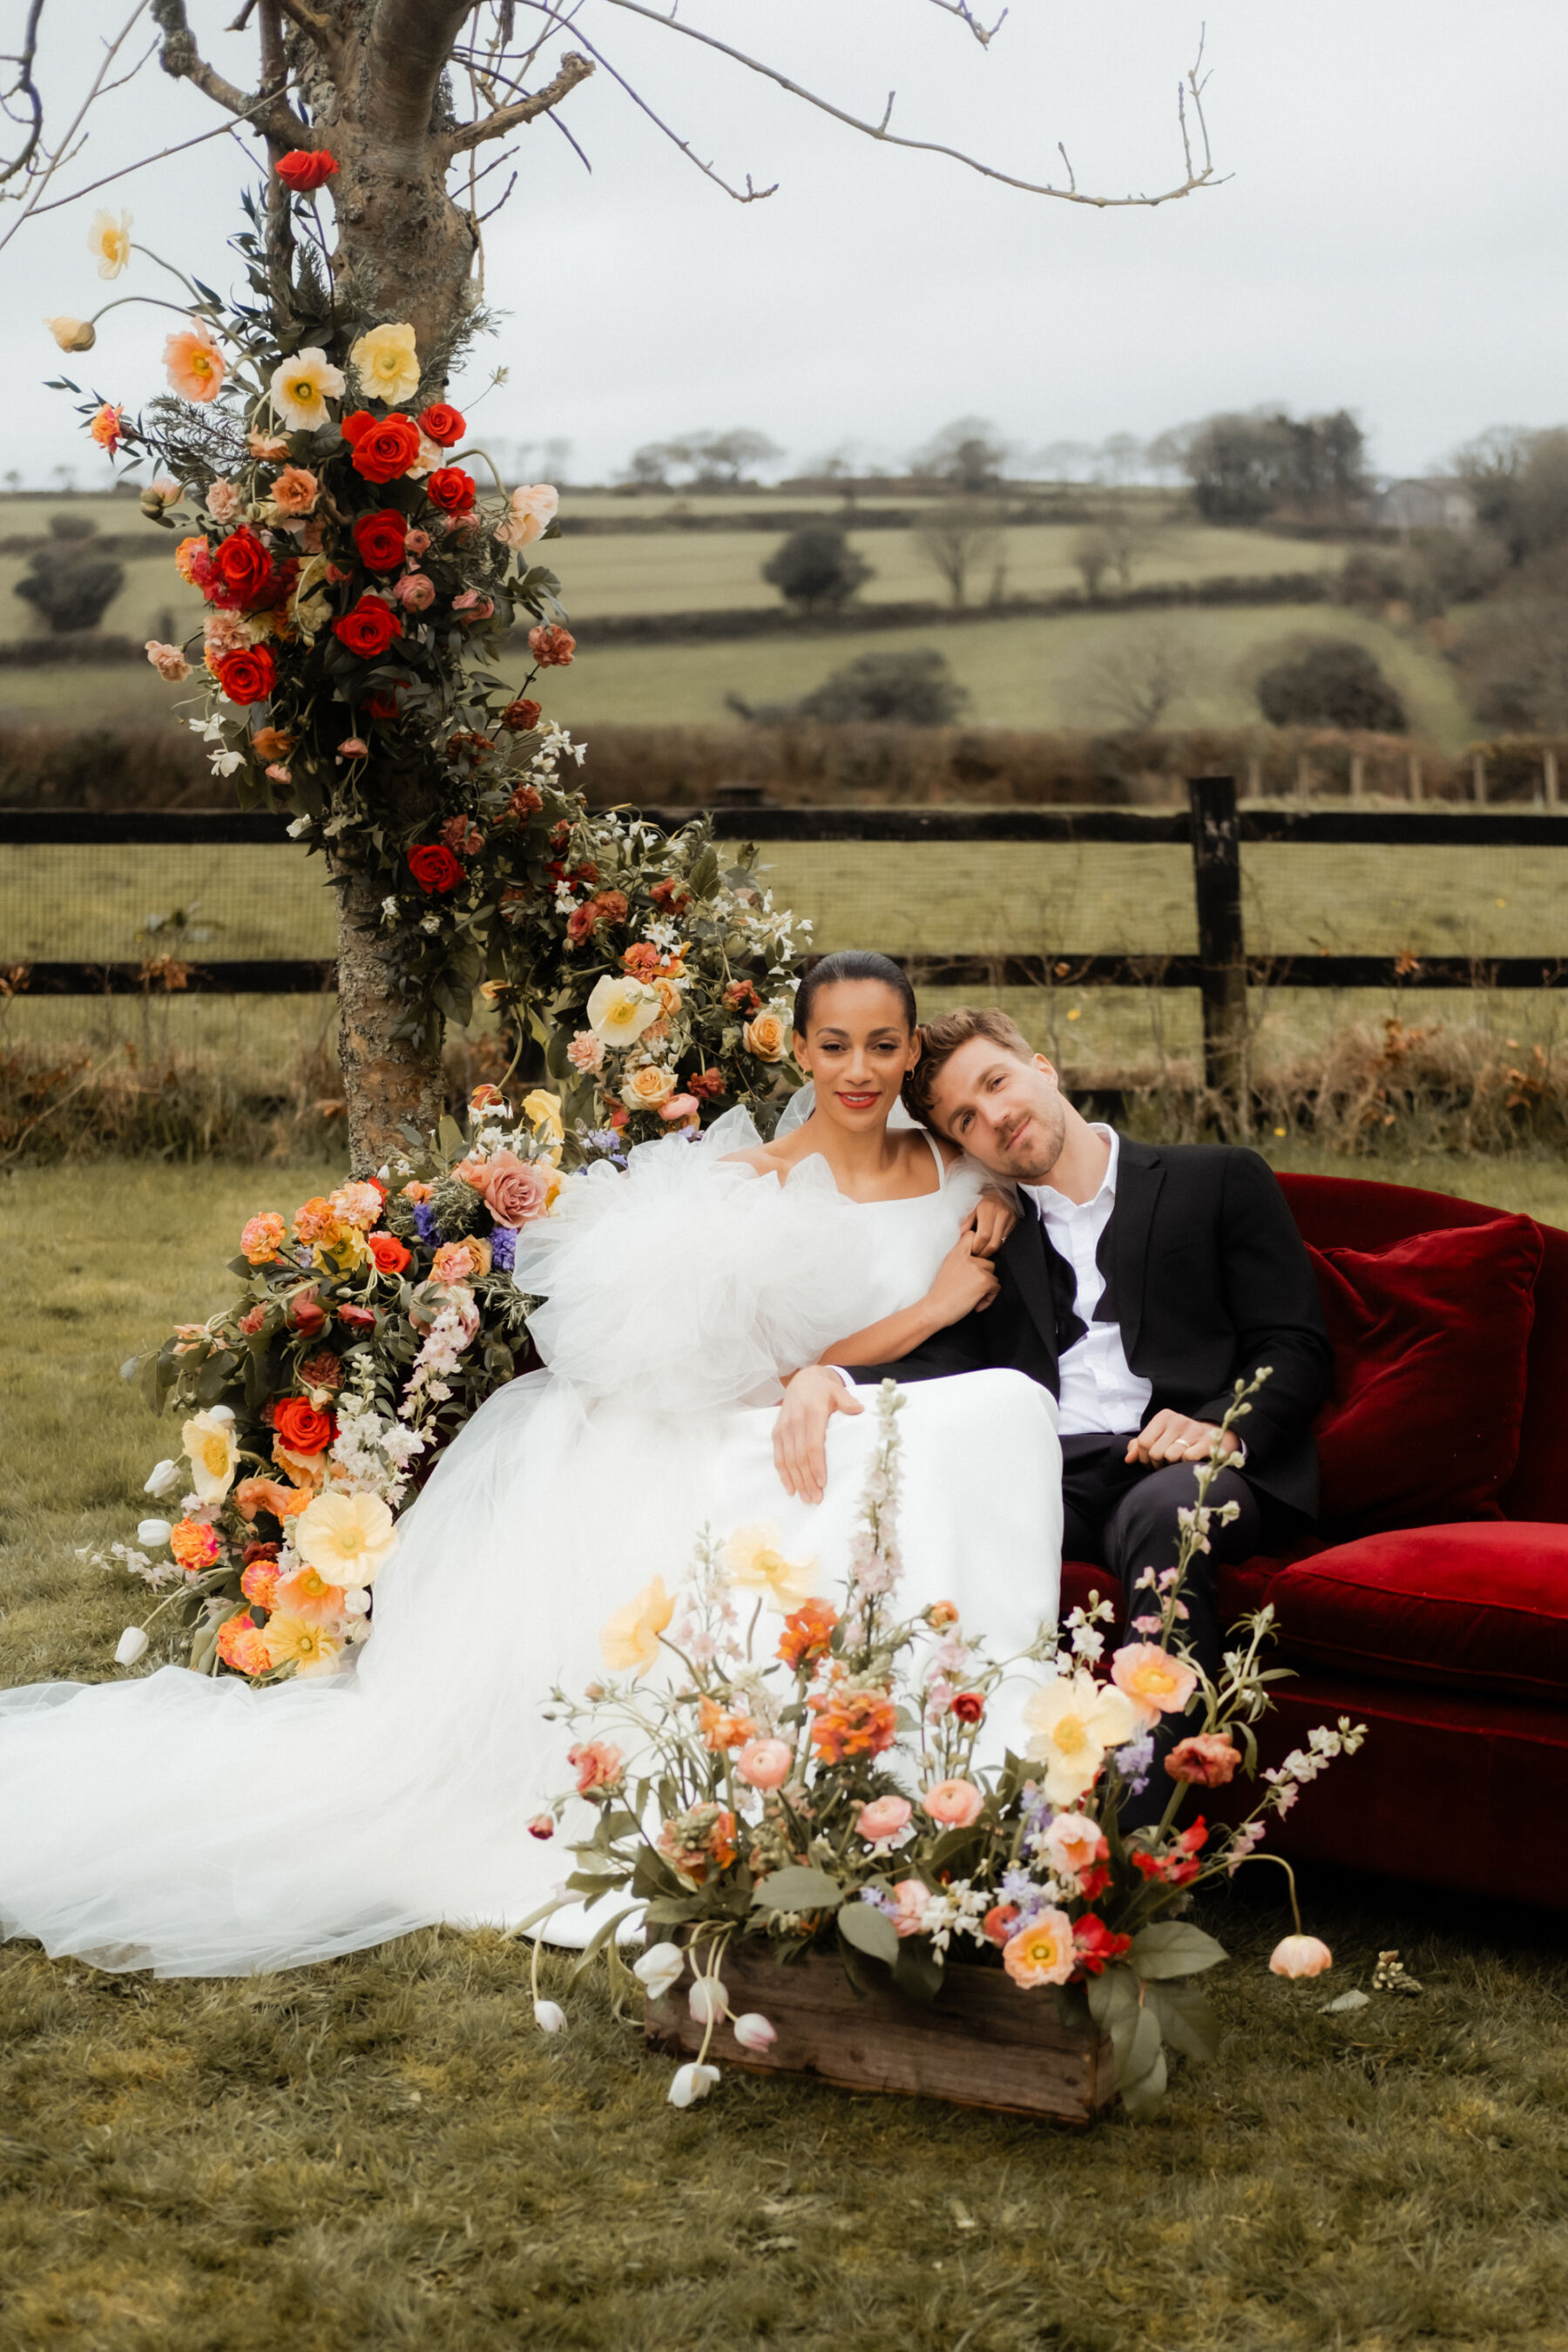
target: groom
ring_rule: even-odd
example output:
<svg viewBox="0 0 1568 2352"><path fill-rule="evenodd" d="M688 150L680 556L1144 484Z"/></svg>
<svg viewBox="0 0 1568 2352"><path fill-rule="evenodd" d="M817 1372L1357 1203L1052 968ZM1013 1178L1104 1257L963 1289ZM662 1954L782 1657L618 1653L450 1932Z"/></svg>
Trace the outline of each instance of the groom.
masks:
<svg viewBox="0 0 1568 2352"><path fill-rule="evenodd" d="M1065 1512L1064 1556L1107 1567L1122 1585L1124 1622L1148 1609L1133 1589L1143 1570L1173 1567L1180 1536L1177 1511L1195 1500L1196 1465L1207 1456L1237 1382L1268 1366L1271 1374L1223 1443L1229 1460L1209 1488L1209 1504L1237 1506L1229 1524L1211 1523L1209 1553L1195 1555L1184 1589L1186 1641L1211 1675L1222 1664L1214 1569L1310 1526L1319 1494L1312 1420L1330 1391L1331 1354L1311 1265L1271 1171L1256 1153L1237 1148L1144 1146L1086 1120L1062 1095L1056 1069L999 1010L961 1008L922 1027L921 1055L903 1088L910 1111L998 1177L1016 1183L1022 1214L996 1256L993 1296L902 1360L845 1371L816 1365L794 1377L778 1417L774 1454L790 1491L820 1496L830 1415L862 1411L847 1382L906 1381L994 1367L1018 1369L1058 1398Z"/></svg>

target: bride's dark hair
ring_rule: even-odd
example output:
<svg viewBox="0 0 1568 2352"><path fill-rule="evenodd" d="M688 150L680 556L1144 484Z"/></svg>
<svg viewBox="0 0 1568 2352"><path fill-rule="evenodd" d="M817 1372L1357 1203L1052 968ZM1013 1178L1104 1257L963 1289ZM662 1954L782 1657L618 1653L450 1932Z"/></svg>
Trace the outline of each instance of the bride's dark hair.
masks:
<svg viewBox="0 0 1568 2352"><path fill-rule="evenodd" d="M794 1026L803 1034L809 1031L811 1012L816 995L823 988L841 982L875 982L887 987L898 996L909 1028L912 1033L918 1025L916 1000L913 989L902 967L885 955L865 950L841 950L818 957L806 967L799 982L795 1002Z"/></svg>

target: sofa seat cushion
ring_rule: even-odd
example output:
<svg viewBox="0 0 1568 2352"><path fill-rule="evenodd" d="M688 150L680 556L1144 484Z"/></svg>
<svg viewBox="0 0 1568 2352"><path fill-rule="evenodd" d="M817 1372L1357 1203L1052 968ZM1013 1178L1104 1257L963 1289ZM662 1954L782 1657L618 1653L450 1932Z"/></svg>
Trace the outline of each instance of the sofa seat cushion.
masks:
<svg viewBox="0 0 1568 2352"><path fill-rule="evenodd" d="M1500 1516L1496 1495L1516 1466L1525 1401L1526 1360L1543 1245L1540 1230L1527 1217L1501 1216L1484 1223L1422 1233L1375 1252L1332 1248L1311 1251L1333 1352L1333 1388L1316 1424L1321 1476L1321 1523L1342 1536Z"/></svg>
<svg viewBox="0 0 1568 2352"><path fill-rule="evenodd" d="M1486 1521L1377 1533L1323 1550L1279 1570L1268 1587L1287 1655L1375 1678L1568 1704L1568 1527L1557 1523Z"/></svg>

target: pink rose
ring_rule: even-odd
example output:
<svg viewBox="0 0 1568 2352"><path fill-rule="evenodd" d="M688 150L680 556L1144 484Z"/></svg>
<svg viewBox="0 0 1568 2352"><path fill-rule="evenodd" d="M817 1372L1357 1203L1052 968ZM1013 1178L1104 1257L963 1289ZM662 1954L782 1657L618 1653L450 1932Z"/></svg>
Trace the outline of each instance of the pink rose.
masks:
<svg viewBox="0 0 1568 2352"><path fill-rule="evenodd" d="M1205 1787L1224 1786L1231 1780L1242 1759L1239 1752L1225 1734L1197 1734L1178 1743L1166 1757L1164 1769L1173 1780Z"/></svg>
<svg viewBox="0 0 1568 2352"><path fill-rule="evenodd" d="M416 556L421 556L427 551L431 543L429 535L422 530L414 529L407 531L405 543L408 553Z"/></svg>
<svg viewBox="0 0 1568 2352"><path fill-rule="evenodd" d="M771 1738L748 1740L739 1750L734 1766L735 1773L750 1786L762 1791L778 1789L788 1778L793 1759L791 1746L783 1739Z"/></svg>
<svg viewBox="0 0 1568 2352"><path fill-rule="evenodd" d="M665 1122L672 1124L699 1116L700 1105L697 1097L686 1093L679 1093L670 1097L659 1107L659 1116Z"/></svg>
<svg viewBox="0 0 1568 2352"><path fill-rule="evenodd" d="M898 1937L903 1938L923 1932L923 1916L931 1893L922 1883L914 1879L907 1879L894 1885L892 1892L897 1907L893 1922Z"/></svg>
<svg viewBox="0 0 1568 2352"><path fill-rule="evenodd" d="M942 1781L924 1792L921 1802L928 1815L941 1825L948 1827L967 1827L977 1818L984 1805L983 1792L972 1782L963 1778Z"/></svg>
<svg viewBox="0 0 1568 2352"><path fill-rule="evenodd" d="M908 1828L912 1813L912 1805L907 1799L895 1795L885 1795L866 1804L861 1810L857 1824L858 1833L870 1844L887 1843L897 1838Z"/></svg>
<svg viewBox="0 0 1568 2352"><path fill-rule="evenodd" d="M539 1165L523 1160L509 1150L496 1152L487 1163L480 1189L496 1224L514 1229L541 1215L548 1203L549 1176Z"/></svg>
<svg viewBox="0 0 1568 2352"><path fill-rule="evenodd" d="M394 597L405 609L413 612L422 612L428 609L435 600L436 591L434 583L429 576L420 572L413 572L397 580L393 590Z"/></svg>
<svg viewBox="0 0 1568 2352"><path fill-rule="evenodd" d="M494 609L493 599L480 596L477 590L469 589L462 592L453 599L452 610L460 615L465 625L479 622L492 616Z"/></svg>

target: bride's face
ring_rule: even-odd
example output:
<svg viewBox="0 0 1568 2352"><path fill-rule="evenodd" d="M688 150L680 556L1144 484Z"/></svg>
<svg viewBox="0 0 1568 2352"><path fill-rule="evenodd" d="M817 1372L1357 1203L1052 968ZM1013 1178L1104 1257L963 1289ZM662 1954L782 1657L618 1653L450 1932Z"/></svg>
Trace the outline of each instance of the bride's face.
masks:
<svg viewBox="0 0 1568 2352"><path fill-rule="evenodd" d="M886 1123L904 1077L917 1056L918 1045L896 992L879 982L852 981L831 983L819 991L811 1003L809 1031L796 1033L795 1053L801 1068L816 1081L816 1114L853 1131L875 1130Z"/></svg>

